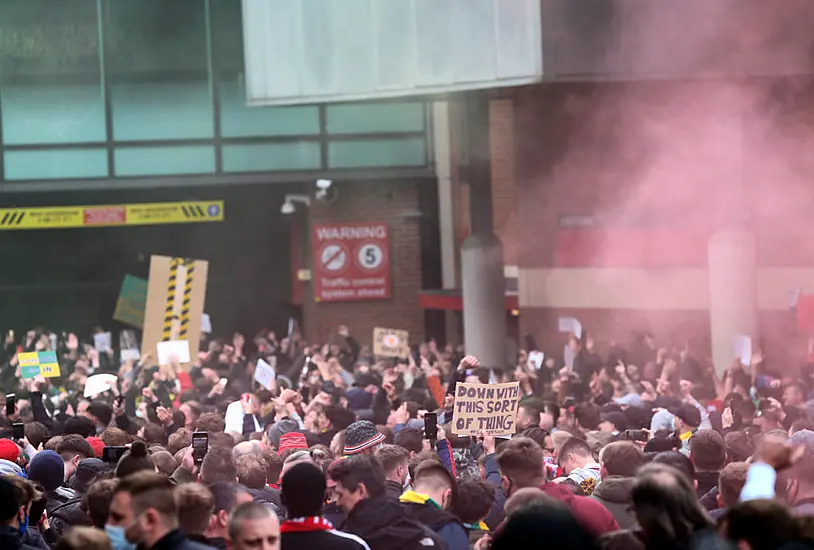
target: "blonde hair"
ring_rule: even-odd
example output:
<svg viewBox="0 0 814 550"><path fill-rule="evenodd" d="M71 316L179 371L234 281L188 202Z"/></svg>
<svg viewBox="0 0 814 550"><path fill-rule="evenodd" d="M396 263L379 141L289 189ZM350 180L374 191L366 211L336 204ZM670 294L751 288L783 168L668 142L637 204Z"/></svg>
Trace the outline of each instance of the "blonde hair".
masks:
<svg viewBox="0 0 814 550"><path fill-rule="evenodd" d="M73 528L61 537L54 547L54 550L112 550L112 546L108 537L104 531L86 526L78 526Z"/></svg>

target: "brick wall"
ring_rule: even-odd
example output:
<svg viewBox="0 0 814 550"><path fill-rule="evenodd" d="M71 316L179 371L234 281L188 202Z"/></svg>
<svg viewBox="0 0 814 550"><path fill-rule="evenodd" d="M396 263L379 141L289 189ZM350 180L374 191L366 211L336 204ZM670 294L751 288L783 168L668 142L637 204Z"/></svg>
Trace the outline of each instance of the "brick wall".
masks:
<svg viewBox="0 0 814 550"><path fill-rule="evenodd" d="M351 333L363 344L370 344L373 328L377 326L408 330L414 343L423 341L424 323L423 311L418 307L418 293L421 287L421 252L419 219L408 215L418 210L418 186L428 182L383 181L362 183L338 184L339 197L332 205L314 201L308 211L309 225L340 222L388 222L390 229L391 298L386 300L328 303L318 303L314 301L313 289L310 283L303 283L303 322L306 339L324 342L333 335L339 325L347 325ZM314 255L310 251L306 260L310 267Z"/></svg>

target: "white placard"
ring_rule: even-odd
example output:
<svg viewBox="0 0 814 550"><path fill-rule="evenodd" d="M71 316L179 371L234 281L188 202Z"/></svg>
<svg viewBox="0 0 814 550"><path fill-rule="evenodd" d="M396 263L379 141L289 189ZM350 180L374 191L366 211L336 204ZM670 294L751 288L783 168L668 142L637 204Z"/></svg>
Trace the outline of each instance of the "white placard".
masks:
<svg viewBox="0 0 814 550"><path fill-rule="evenodd" d="M177 358L179 363L190 363L190 356L189 341L167 341L157 343L158 363L161 365L170 365L173 357Z"/></svg>
<svg viewBox="0 0 814 550"><path fill-rule="evenodd" d="M97 374L87 378L84 391L84 397L93 397L111 389L111 388L116 386L117 382L117 376L112 374Z"/></svg>
<svg viewBox="0 0 814 550"><path fill-rule="evenodd" d="M262 359L258 359L257 362L254 375L254 380L267 389L271 391L276 378L275 369L265 361Z"/></svg>
<svg viewBox="0 0 814 550"><path fill-rule="evenodd" d="M733 348L735 357L739 358L742 365L747 367L751 365L752 349L752 339L747 335L740 334L733 337Z"/></svg>
<svg viewBox="0 0 814 550"><path fill-rule="evenodd" d="M138 361L140 358L140 353L138 349L122 349L120 355L121 361L129 361L127 360Z"/></svg>
<svg viewBox="0 0 814 550"><path fill-rule="evenodd" d="M102 333L98 333L94 335L94 346L96 350L100 353L105 353L111 349L111 344L112 338L110 332L104 332Z"/></svg>
<svg viewBox="0 0 814 550"><path fill-rule="evenodd" d="M533 351L528 353L528 366L533 369L540 370L543 364L545 357L544 352L540 351Z"/></svg>
<svg viewBox="0 0 814 550"><path fill-rule="evenodd" d="M582 332L582 325L576 318L572 317L560 317L558 321L559 329L560 332L573 333L577 338L581 338Z"/></svg>
<svg viewBox="0 0 814 550"><path fill-rule="evenodd" d="M201 323L201 330L203 333L210 334L212 333L212 329L211 320L209 315L203 312Z"/></svg>

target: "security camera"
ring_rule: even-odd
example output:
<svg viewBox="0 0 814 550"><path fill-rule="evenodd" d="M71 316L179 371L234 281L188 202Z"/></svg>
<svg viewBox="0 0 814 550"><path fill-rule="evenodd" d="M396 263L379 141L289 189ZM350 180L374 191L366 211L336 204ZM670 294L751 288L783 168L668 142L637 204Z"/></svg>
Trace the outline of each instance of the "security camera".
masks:
<svg viewBox="0 0 814 550"><path fill-rule="evenodd" d="M318 179L316 182L317 190L315 194L316 200L326 203L332 203L338 198L338 190L332 184L334 183L330 180L324 179Z"/></svg>
<svg viewBox="0 0 814 550"><path fill-rule="evenodd" d="M287 215L294 214L296 211L295 203L300 203L309 208L311 200L307 195L298 195L294 194L292 195L286 195L283 203L280 210L281 214Z"/></svg>

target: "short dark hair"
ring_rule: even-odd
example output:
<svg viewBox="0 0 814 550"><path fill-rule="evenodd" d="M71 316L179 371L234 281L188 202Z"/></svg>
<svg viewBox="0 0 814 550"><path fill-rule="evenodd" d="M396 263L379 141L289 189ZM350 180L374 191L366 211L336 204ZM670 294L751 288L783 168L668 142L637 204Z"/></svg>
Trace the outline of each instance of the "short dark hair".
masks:
<svg viewBox="0 0 814 550"><path fill-rule="evenodd" d="M543 467L543 452L539 445L531 439L522 436L511 439L502 446L497 454L496 459L502 473L513 480L519 480L523 486L530 486L535 482L544 478Z"/></svg>
<svg viewBox="0 0 814 550"><path fill-rule="evenodd" d="M215 412L208 412L200 415L196 421L196 426L195 424L196 431L204 431L212 434L218 432L223 432L225 429L225 422L223 416Z"/></svg>
<svg viewBox="0 0 814 550"><path fill-rule="evenodd" d="M746 482L749 464L745 462L734 462L725 466L720 472L718 484L719 492L724 508L730 508L739 502L741 492Z"/></svg>
<svg viewBox="0 0 814 550"><path fill-rule="evenodd" d="M237 472L235 463L232 457L231 449L219 447L213 447L208 450L201 464L200 471L200 478L202 483L209 485L220 482L234 482L237 477Z"/></svg>
<svg viewBox="0 0 814 550"><path fill-rule="evenodd" d="M83 437L77 434L69 434L63 436L56 449L57 454L61 456L63 460L69 460L78 455L83 458L93 458L96 456L94 451L89 442Z"/></svg>
<svg viewBox="0 0 814 550"><path fill-rule="evenodd" d="M221 511L231 512L236 505L238 493L243 492L247 493L245 488L235 482L218 482L208 486L214 498L214 508L213 513L217 513Z"/></svg>
<svg viewBox="0 0 814 550"><path fill-rule="evenodd" d="M395 445L403 447L410 452L419 453L423 450L423 435L419 429L411 428L404 428L395 436Z"/></svg>
<svg viewBox="0 0 814 550"><path fill-rule="evenodd" d="M407 462L409 458L409 452L403 447L396 445L384 445L376 450L374 455L381 465L386 475L396 469L398 465L404 462Z"/></svg>
<svg viewBox="0 0 814 550"><path fill-rule="evenodd" d="M601 459L602 465L608 473L610 475L626 477L630 478L635 476L637 472L644 464L644 454L638 445L629 441L619 441L608 444L601 451Z"/></svg>
<svg viewBox="0 0 814 550"><path fill-rule="evenodd" d="M328 469L328 476L349 491L356 491L360 484L364 485L371 499L385 494L385 474L380 464L372 457L365 455L354 455L347 458L335 461Z"/></svg>
<svg viewBox="0 0 814 550"><path fill-rule="evenodd" d="M666 465L672 467L684 475L685 479L692 485L695 481L696 477L695 468L691 460L686 456L676 451L666 451L656 454L651 463Z"/></svg>
<svg viewBox="0 0 814 550"><path fill-rule="evenodd" d="M593 457L593 451L587 441L576 437L572 437L564 442L560 449L558 456L559 460L567 459L568 454L574 453L584 457Z"/></svg>
<svg viewBox="0 0 814 550"><path fill-rule="evenodd" d="M689 447L691 460L698 471L717 472L726 464L726 444L723 437L716 431L710 429L708 430L699 430L690 438Z"/></svg>
<svg viewBox="0 0 814 550"><path fill-rule="evenodd" d="M237 457L234 461L237 474L238 482L251 489L260 490L264 488L267 482L267 465L264 459L260 456L251 453L247 453Z"/></svg>
<svg viewBox="0 0 814 550"><path fill-rule="evenodd" d="M199 483L185 483L175 489L175 498L180 531L186 534L202 535L206 530L214 510L214 497L210 489Z"/></svg>
<svg viewBox="0 0 814 550"><path fill-rule="evenodd" d="M34 449L37 449L44 439L48 436L49 432L48 428L40 422L35 421L26 423L24 427L24 433L26 438Z"/></svg>
<svg viewBox="0 0 814 550"><path fill-rule="evenodd" d="M549 432L541 428L537 427L531 427L524 430L521 434L522 436L527 437L533 440L545 451L545 439L551 436Z"/></svg>
<svg viewBox="0 0 814 550"><path fill-rule="evenodd" d="M343 430L345 429L356 420L355 414L351 411L343 407L331 405L324 409L324 414L331 423L334 429L339 430Z"/></svg>
<svg viewBox="0 0 814 550"><path fill-rule="evenodd" d="M798 432L804 430L814 431L814 419L807 417L799 418L793 422L790 428L790 433L793 434Z"/></svg>
<svg viewBox="0 0 814 550"><path fill-rule="evenodd" d="M561 413L559 405L557 403L550 401L543 401L543 407L542 412L550 414L552 417L554 422L554 426L558 425L559 418Z"/></svg>
<svg viewBox="0 0 814 550"><path fill-rule="evenodd" d="M424 461L416 468L412 478L414 487L423 484L426 480L430 485L435 486L442 485L451 489L452 493L451 503L455 504L458 494L458 485L456 479L446 467L442 463L433 461Z"/></svg>
<svg viewBox="0 0 814 550"><path fill-rule="evenodd" d="M136 514L140 514L151 508L168 518L174 520L178 517L174 497L174 483L164 475L148 470L142 470L121 478L115 492L127 492L131 498L133 508Z"/></svg>
<svg viewBox="0 0 814 550"><path fill-rule="evenodd" d="M144 440L149 444L157 443L163 446L167 444L167 437L163 426L150 422L143 427Z"/></svg>
<svg viewBox="0 0 814 550"><path fill-rule="evenodd" d="M533 403L528 401L524 401L519 404L519 408L523 409L524 413L528 416L532 418L532 425L538 426L540 422L541 413L539 408Z"/></svg>
<svg viewBox="0 0 814 550"><path fill-rule="evenodd" d="M106 426L110 423L113 413L112 407L107 403L103 401L92 401L88 407L87 412L99 420L100 424Z"/></svg>
<svg viewBox="0 0 814 550"><path fill-rule="evenodd" d="M168 476L168 477L172 475L178 466L172 454L167 451L162 449L152 453L150 459L158 470L160 472Z"/></svg>
<svg viewBox="0 0 814 550"><path fill-rule="evenodd" d="M730 540L747 542L750 548L761 549L770 549L783 547L787 544L796 540L799 530L799 525L791 510L783 503L765 499L738 502L725 513L721 520L721 524L724 528L725 534Z"/></svg>
<svg viewBox="0 0 814 550"><path fill-rule="evenodd" d="M69 417L66 421L63 435L76 434L84 438L96 434L96 428L93 422L88 418L81 416L77 417Z"/></svg>
<svg viewBox="0 0 814 550"><path fill-rule="evenodd" d="M107 521L111 504L118 485L118 479L101 479L91 483L86 492L82 497L82 506L87 512L93 526L97 528L103 529Z"/></svg>
<svg viewBox="0 0 814 550"><path fill-rule="evenodd" d="M483 480L473 480L463 482L458 485L458 494L450 511L461 520L464 524L476 524L487 516L493 505L495 496L495 488L489 483Z"/></svg>
<svg viewBox="0 0 814 550"><path fill-rule="evenodd" d="M281 497L290 517L311 517L320 515L324 501L326 486L326 477L320 468L312 463L297 463L287 471L283 478L281 485Z"/></svg>
<svg viewBox="0 0 814 550"><path fill-rule="evenodd" d="M284 460L275 452L265 448L262 452L263 457L266 464L266 478L269 483L277 483L280 477L283 468Z"/></svg>
<svg viewBox="0 0 814 550"><path fill-rule="evenodd" d="M598 429L601 418L601 412L599 406L589 403L580 403L575 406L574 411L574 415L576 420L582 429L590 431Z"/></svg>

